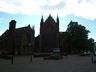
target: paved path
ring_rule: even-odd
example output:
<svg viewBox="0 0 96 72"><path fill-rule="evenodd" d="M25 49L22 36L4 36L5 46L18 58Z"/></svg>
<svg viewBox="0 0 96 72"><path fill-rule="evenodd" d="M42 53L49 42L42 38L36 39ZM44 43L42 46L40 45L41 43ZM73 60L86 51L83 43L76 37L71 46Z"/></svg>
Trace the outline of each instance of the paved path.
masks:
<svg viewBox="0 0 96 72"><path fill-rule="evenodd" d="M74 55L70 55L66 57L65 57L61 60L43 60L43 58L33 58L33 60L34 61L30 62L30 57L26 56L28 57L21 57L23 58L19 57L16 57L14 61L14 65L13 63L12 65L10 60L4 60L0 59L0 72L96 72L96 64L92 64L91 61L91 57L89 56L82 56ZM96 59L96 57L93 58Z"/></svg>

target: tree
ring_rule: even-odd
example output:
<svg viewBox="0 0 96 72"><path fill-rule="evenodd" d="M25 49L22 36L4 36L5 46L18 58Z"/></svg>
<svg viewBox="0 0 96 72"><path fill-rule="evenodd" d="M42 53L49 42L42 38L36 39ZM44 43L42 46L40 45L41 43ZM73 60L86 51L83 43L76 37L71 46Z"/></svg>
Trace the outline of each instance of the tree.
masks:
<svg viewBox="0 0 96 72"><path fill-rule="evenodd" d="M72 44L70 42L70 38L71 38L69 33L68 32L64 32L66 33L60 34L60 44L61 52L68 53L72 52L71 51L71 47L69 46L72 46L68 44Z"/></svg>
<svg viewBox="0 0 96 72"><path fill-rule="evenodd" d="M86 50L87 47L88 47L88 33L89 33L89 30L86 30L86 28L83 26L78 24L78 22L73 22L72 21L70 22L66 31L71 35L68 37L70 39L70 42L69 42L70 43L69 45L71 45L71 50L72 50L72 52L75 52L75 53L82 52L82 51ZM70 38L69 37L70 37ZM68 39L67 39L68 40Z"/></svg>
<svg viewBox="0 0 96 72"><path fill-rule="evenodd" d="M92 52L94 51L94 46L95 44L94 39L90 38L89 40L88 38L88 50Z"/></svg>

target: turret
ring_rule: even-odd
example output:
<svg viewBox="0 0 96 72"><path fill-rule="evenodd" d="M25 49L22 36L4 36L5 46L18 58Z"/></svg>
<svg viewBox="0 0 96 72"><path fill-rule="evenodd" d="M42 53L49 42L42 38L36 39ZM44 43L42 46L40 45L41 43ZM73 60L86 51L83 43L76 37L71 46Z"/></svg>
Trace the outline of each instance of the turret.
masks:
<svg viewBox="0 0 96 72"><path fill-rule="evenodd" d="M43 14L41 20L40 25L44 24L43 23L43 19L44 21L43 16Z"/></svg>
<svg viewBox="0 0 96 72"><path fill-rule="evenodd" d="M41 30L43 26L44 23L43 14L41 19L40 26L40 32L41 34Z"/></svg>
<svg viewBox="0 0 96 72"><path fill-rule="evenodd" d="M51 17L51 14L49 14L49 17Z"/></svg>
<svg viewBox="0 0 96 72"><path fill-rule="evenodd" d="M28 26L30 29L30 24Z"/></svg>
<svg viewBox="0 0 96 72"><path fill-rule="evenodd" d="M59 18L57 14L57 26L59 30Z"/></svg>
<svg viewBox="0 0 96 72"><path fill-rule="evenodd" d="M33 37L35 34L35 30L33 25L32 27Z"/></svg>
<svg viewBox="0 0 96 72"><path fill-rule="evenodd" d="M11 20L9 24L9 30L15 30L16 25L16 21L15 20Z"/></svg>
<svg viewBox="0 0 96 72"><path fill-rule="evenodd" d="M59 18L57 14L57 24L59 24Z"/></svg>

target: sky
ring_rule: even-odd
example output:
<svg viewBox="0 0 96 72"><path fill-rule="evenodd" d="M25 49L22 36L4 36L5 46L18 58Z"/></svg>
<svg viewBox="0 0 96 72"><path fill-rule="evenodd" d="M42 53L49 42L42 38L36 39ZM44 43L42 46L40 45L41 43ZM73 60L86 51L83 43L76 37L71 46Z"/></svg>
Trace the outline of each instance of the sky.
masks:
<svg viewBox="0 0 96 72"><path fill-rule="evenodd" d="M43 15L44 21L45 21L47 17L48 17L50 13L51 15L54 19L56 22L56 18L58 14L60 22L59 29L59 31L63 31L62 32L66 31L67 27L67 26L70 22L71 20L75 22L77 22L82 25L86 27L86 29L90 31L90 33L88 35L89 38L93 38L96 42L96 23L95 25L96 21L96 0L0 0L0 34L1 36L3 32L4 33L8 28L9 30L9 22L12 20L16 20L17 24L16 22L16 28L25 27L23 26L28 26L30 24L31 28L33 26L35 26L35 36L38 36L40 29L39 31L40 25L40 23L42 15Z"/></svg>

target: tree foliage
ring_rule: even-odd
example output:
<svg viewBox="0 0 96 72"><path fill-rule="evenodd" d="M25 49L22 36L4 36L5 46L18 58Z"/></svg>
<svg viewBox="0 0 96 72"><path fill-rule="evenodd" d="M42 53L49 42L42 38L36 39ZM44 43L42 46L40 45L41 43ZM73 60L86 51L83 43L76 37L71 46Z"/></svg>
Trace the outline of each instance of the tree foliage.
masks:
<svg viewBox="0 0 96 72"><path fill-rule="evenodd" d="M92 53L94 50L94 46L95 44L94 39L90 38L89 40L88 38L88 51L89 49Z"/></svg>
<svg viewBox="0 0 96 72"><path fill-rule="evenodd" d="M70 34L64 39L63 45L65 43L68 42L69 45L70 45L71 52L75 52L76 53L76 52L81 52L86 50L88 50L88 46L90 46L90 48L92 48L92 45L91 42L93 42L93 41L91 41L92 39L91 40L88 40L88 33L89 33L89 30L87 30L84 26L78 24L78 22L73 22L72 21L69 24L67 29L66 32L68 32ZM90 45L89 45L90 44Z"/></svg>

